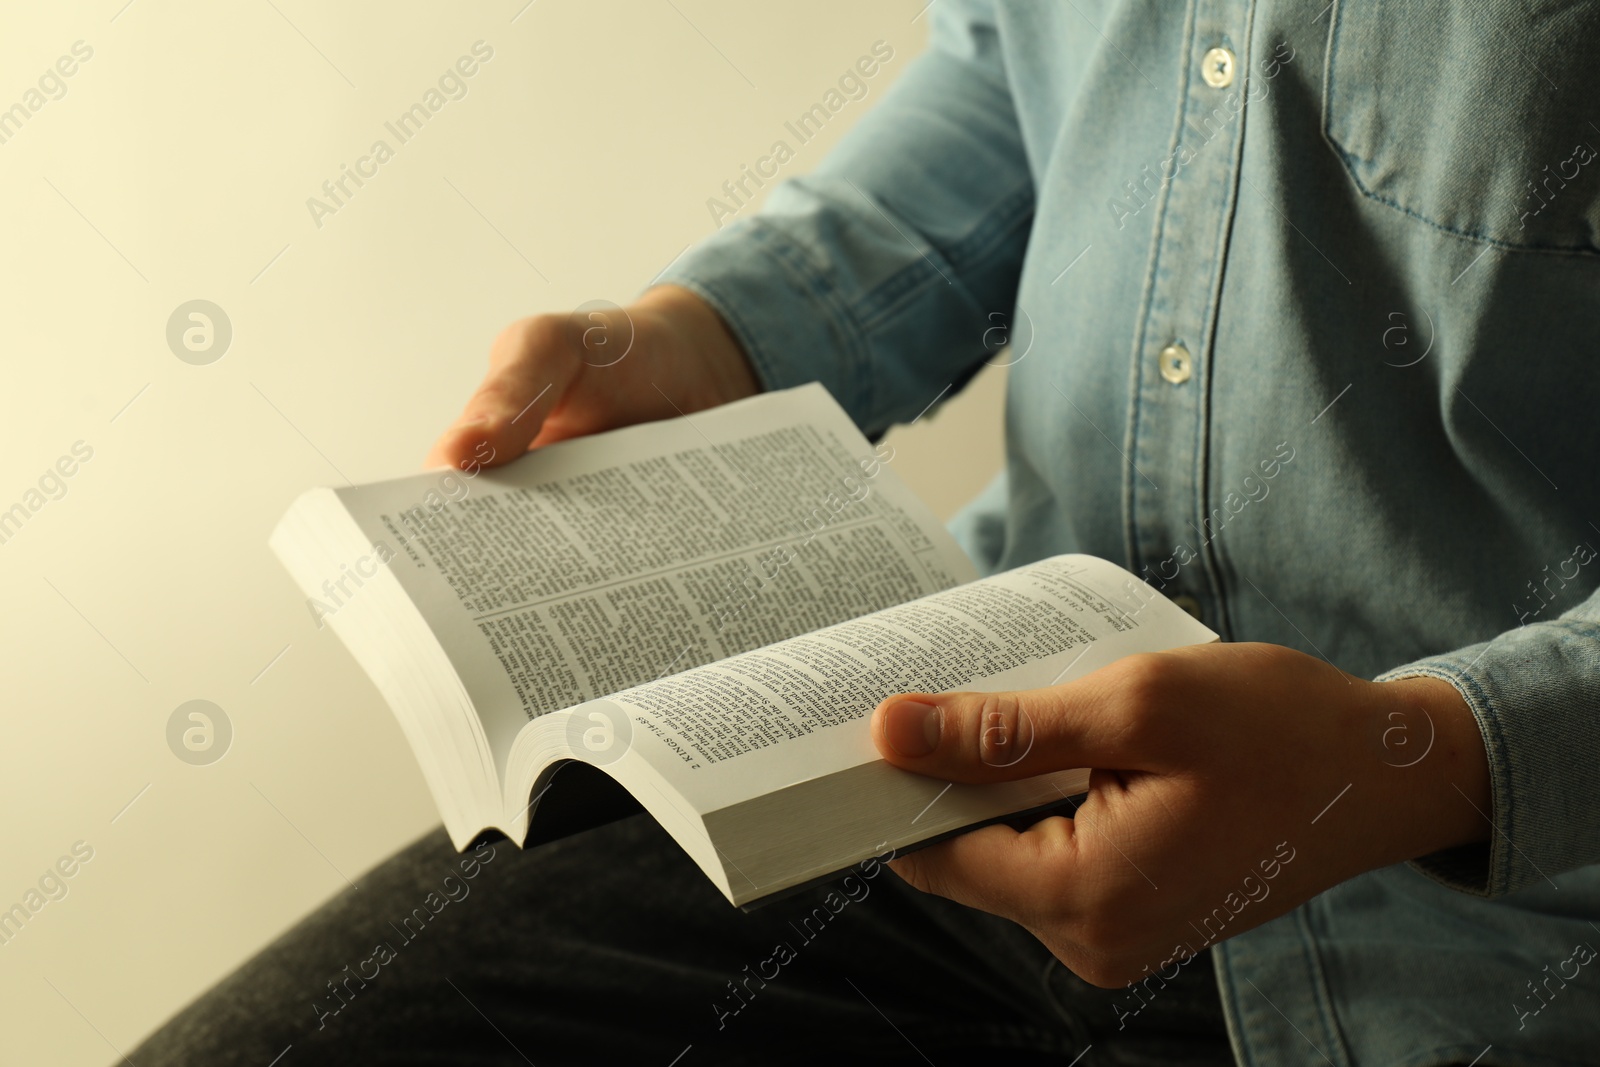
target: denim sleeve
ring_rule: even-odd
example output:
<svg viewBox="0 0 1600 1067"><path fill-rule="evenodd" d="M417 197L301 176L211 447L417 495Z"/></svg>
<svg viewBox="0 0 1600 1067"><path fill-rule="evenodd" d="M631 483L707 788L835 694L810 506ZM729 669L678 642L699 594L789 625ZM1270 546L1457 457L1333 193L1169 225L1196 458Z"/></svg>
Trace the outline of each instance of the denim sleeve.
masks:
<svg viewBox="0 0 1600 1067"><path fill-rule="evenodd" d="M769 390L820 380L871 436L915 417L952 384L964 384L985 357L985 331L1011 316L1034 205L1034 188L992 18L984 4L944 0L931 8L930 45L811 173L776 186L759 214L730 222L685 254L655 280L694 290L723 316Z"/></svg>
<svg viewBox="0 0 1600 1067"><path fill-rule="evenodd" d="M1477 895L1497 897L1531 885L1549 883L1556 875L1600 861L1600 694L1600 592L1562 615L1545 622L1525 623L1488 641L1387 671L1376 680L1429 675L1452 683L1473 710L1486 745L1494 811L1484 813L1492 825L1490 843L1448 850L1414 861L1414 867L1447 886Z"/></svg>

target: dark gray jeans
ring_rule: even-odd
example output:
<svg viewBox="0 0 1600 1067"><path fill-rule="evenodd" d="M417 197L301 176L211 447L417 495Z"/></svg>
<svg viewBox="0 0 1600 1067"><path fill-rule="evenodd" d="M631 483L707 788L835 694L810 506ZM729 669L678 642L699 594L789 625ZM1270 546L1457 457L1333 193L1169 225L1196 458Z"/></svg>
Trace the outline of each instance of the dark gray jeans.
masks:
<svg viewBox="0 0 1600 1067"><path fill-rule="evenodd" d="M1208 953L1196 958L1154 996L1096 989L1076 978L1018 925L912 890L884 867L839 889L809 891L746 914L732 908L652 819L637 816L524 852L504 842L458 856L441 830L425 836L359 880L170 1021L129 1057L139 1067L305 1067L325 1064L490 1065L626 1063L652 1065L857 1063L896 1064L1064 1064L1102 1065L1232 1064Z"/></svg>

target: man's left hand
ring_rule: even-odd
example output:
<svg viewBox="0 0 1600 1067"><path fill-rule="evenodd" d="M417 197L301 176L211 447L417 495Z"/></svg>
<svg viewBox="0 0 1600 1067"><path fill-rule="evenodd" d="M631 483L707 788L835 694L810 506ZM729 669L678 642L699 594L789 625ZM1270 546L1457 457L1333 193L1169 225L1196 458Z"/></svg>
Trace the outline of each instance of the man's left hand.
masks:
<svg viewBox="0 0 1600 1067"><path fill-rule="evenodd" d="M1453 685L1430 677L1371 683L1284 646L1242 643L1200 645L1127 657L1080 679L1043 689L1002 693L905 694L886 699L873 714L872 734L882 756L904 769L957 782L996 782L1078 767L1094 768L1087 797L1073 817L1051 816L1021 832L996 824L898 858L890 866L913 886L1019 922L1083 979L1102 986L1119 986L1290 910L1320 892L1363 872L1488 837L1492 812L1486 754L1474 715Z"/></svg>

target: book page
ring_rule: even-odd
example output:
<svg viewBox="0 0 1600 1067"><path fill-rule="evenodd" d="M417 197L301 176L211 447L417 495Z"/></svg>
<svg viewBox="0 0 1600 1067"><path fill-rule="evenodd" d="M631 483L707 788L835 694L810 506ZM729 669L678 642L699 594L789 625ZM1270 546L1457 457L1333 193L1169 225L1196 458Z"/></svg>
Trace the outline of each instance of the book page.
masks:
<svg viewBox="0 0 1600 1067"><path fill-rule="evenodd" d="M1078 677L1127 654L1217 640L1217 635L1125 570L1092 556L1058 556L619 693L608 700L629 717L633 745L658 751L644 753L700 811L709 811L804 780L878 759L865 719L880 701L895 692L990 691L1040 687Z"/></svg>
<svg viewBox="0 0 1600 1067"><path fill-rule="evenodd" d="M971 564L938 522L894 475L890 451L873 447L820 385L760 396L675 420L638 426L544 447L506 466L469 475L449 470L337 491L340 499L427 620L469 691L503 774L506 751L520 726L540 715L942 589L973 576Z"/></svg>

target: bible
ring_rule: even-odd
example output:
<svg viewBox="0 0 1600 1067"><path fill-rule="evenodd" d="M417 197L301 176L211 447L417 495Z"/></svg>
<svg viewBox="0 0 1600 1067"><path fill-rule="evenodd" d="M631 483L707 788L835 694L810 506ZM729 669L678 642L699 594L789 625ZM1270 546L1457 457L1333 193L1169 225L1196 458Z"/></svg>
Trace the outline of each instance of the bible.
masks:
<svg viewBox="0 0 1600 1067"><path fill-rule="evenodd" d="M897 692L996 691L1044 686L1083 675L1124 655L1216 640L1218 636L1129 572L1090 555L1061 555L982 579L945 529L894 473L892 448L870 443L820 384L764 394L687 416L555 443L493 468L476 462L348 488L312 488L291 503L269 543L303 592L318 627L330 627L377 686L410 743L453 843L462 850L484 835L503 835L523 848L642 808L662 825L733 905L746 907L834 876L855 864L1014 815L1042 812L1087 789L1088 770L1065 770L1004 784L954 785L896 768L879 757L868 733L871 711Z"/></svg>

